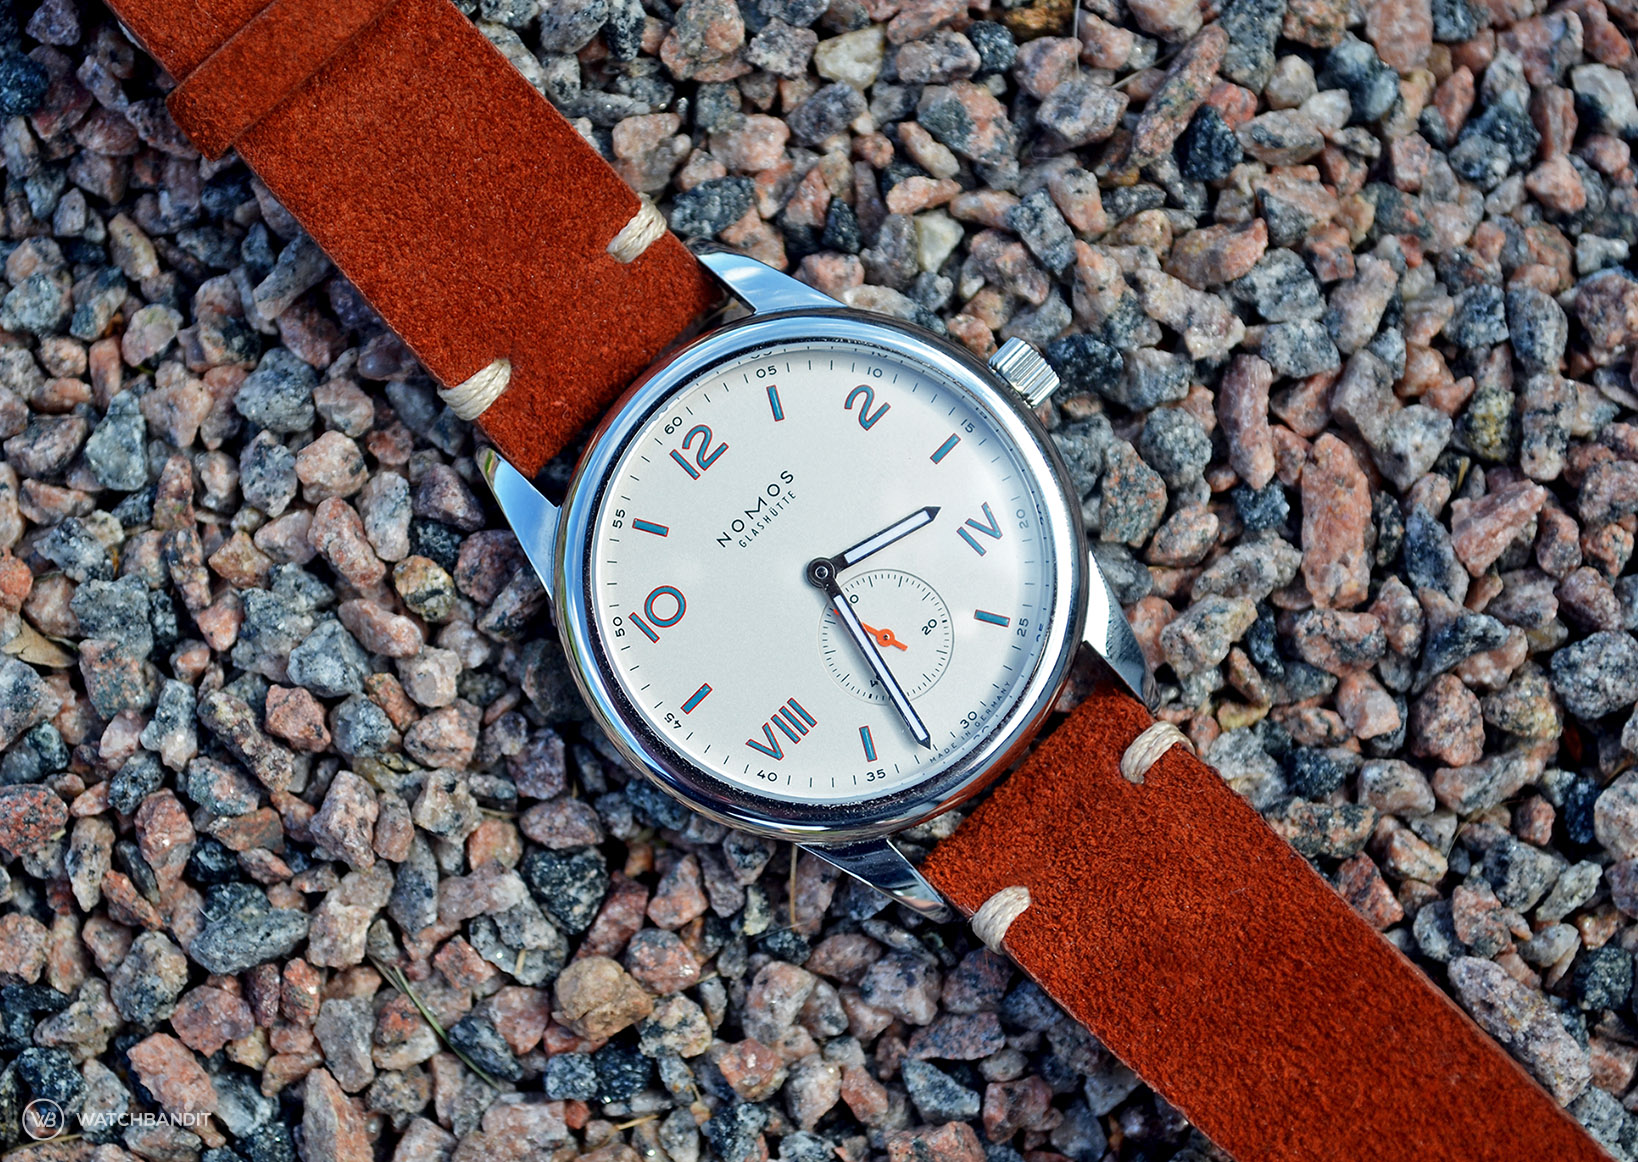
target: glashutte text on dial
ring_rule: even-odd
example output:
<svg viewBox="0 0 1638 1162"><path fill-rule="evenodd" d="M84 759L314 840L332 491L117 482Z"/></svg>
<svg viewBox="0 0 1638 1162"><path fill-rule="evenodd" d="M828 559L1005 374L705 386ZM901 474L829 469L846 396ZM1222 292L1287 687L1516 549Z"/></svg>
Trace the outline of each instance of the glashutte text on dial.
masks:
<svg viewBox="0 0 1638 1162"><path fill-rule="evenodd" d="M742 509L744 517L736 517L715 539L720 547L748 547L754 538L795 499L794 490L787 486L794 484L794 476L790 471L780 470L778 482L770 482L765 488L766 495L759 496L754 507Z"/></svg>

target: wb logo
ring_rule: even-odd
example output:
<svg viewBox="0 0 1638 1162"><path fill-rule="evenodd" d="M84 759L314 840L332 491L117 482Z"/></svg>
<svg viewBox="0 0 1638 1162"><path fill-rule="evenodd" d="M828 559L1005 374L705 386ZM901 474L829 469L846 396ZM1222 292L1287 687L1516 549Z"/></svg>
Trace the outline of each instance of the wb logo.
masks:
<svg viewBox="0 0 1638 1162"><path fill-rule="evenodd" d="M40 1098L29 1102L22 1112L22 1129L29 1137L37 1141L53 1140L67 1130L67 1114L57 1102L48 1098Z"/></svg>

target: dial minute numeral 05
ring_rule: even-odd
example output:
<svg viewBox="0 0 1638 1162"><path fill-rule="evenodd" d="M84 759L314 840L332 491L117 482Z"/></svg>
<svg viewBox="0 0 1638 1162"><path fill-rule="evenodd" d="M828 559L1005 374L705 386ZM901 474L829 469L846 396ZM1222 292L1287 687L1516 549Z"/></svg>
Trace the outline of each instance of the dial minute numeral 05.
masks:
<svg viewBox="0 0 1638 1162"><path fill-rule="evenodd" d="M986 555L986 549L973 535L974 531L983 536L997 540L1002 539L1001 527L991 511L990 505L986 502L981 507L986 522L982 523L973 518L969 518L957 529L958 533L979 556Z"/></svg>
<svg viewBox="0 0 1638 1162"><path fill-rule="evenodd" d="M784 757L784 747L775 729L793 745L798 744L817 722L793 696L779 707L769 719L761 725L764 740L746 739L746 745L772 759L779 760Z"/></svg>
<svg viewBox="0 0 1638 1162"><path fill-rule="evenodd" d="M720 442L715 448L711 448L712 432L708 426L701 424L691 427L683 438L680 449L670 450L670 456L693 479L698 479L728 448L727 442ZM683 454L690 450L697 440L699 446L694 451L694 463Z"/></svg>

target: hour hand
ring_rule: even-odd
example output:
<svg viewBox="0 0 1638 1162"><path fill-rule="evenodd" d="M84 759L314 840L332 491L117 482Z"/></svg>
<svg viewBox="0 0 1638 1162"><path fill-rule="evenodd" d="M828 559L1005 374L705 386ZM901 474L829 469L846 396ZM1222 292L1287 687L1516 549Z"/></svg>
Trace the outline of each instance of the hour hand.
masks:
<svg viewBox="0 0 1638 1162"><path fill-rule="evenodd" d="M831 558L830 562L837 572L852 566L926 525L931 523L940 510L937 506L925 506L861 541Z"/></svg>
<svg viewBox="0 0 1638 1162"><path fill-rule="evenodd" d="M933 746L930 733L912 705L908 696L892 674L876 645L876 640L859 619L837 582L833 559L819 558L810 563L806 572L809 582L826 593L834 611L876 678L884 687L915 741L926 748Z"/></svg>

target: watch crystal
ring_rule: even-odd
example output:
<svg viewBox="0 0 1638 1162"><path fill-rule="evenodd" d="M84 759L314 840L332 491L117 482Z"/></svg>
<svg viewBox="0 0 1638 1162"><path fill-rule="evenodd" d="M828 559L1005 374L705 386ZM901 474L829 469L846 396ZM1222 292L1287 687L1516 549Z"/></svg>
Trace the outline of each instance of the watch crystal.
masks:
<svg viewBox="0 0 1638 1162"><path fill-rule="evenodd" d="M1054 605L1055 563L1045 499L1027 460L977 393L893 351L857 342L817 340L760 348L720 364L678 390L638 428L615 462L600 496L586 574L591 617L617 691L648 729L691 765L746 792L788 800L849 803L895 793L942 772L981 743L1019 697L1042 659Z"/></svg>

